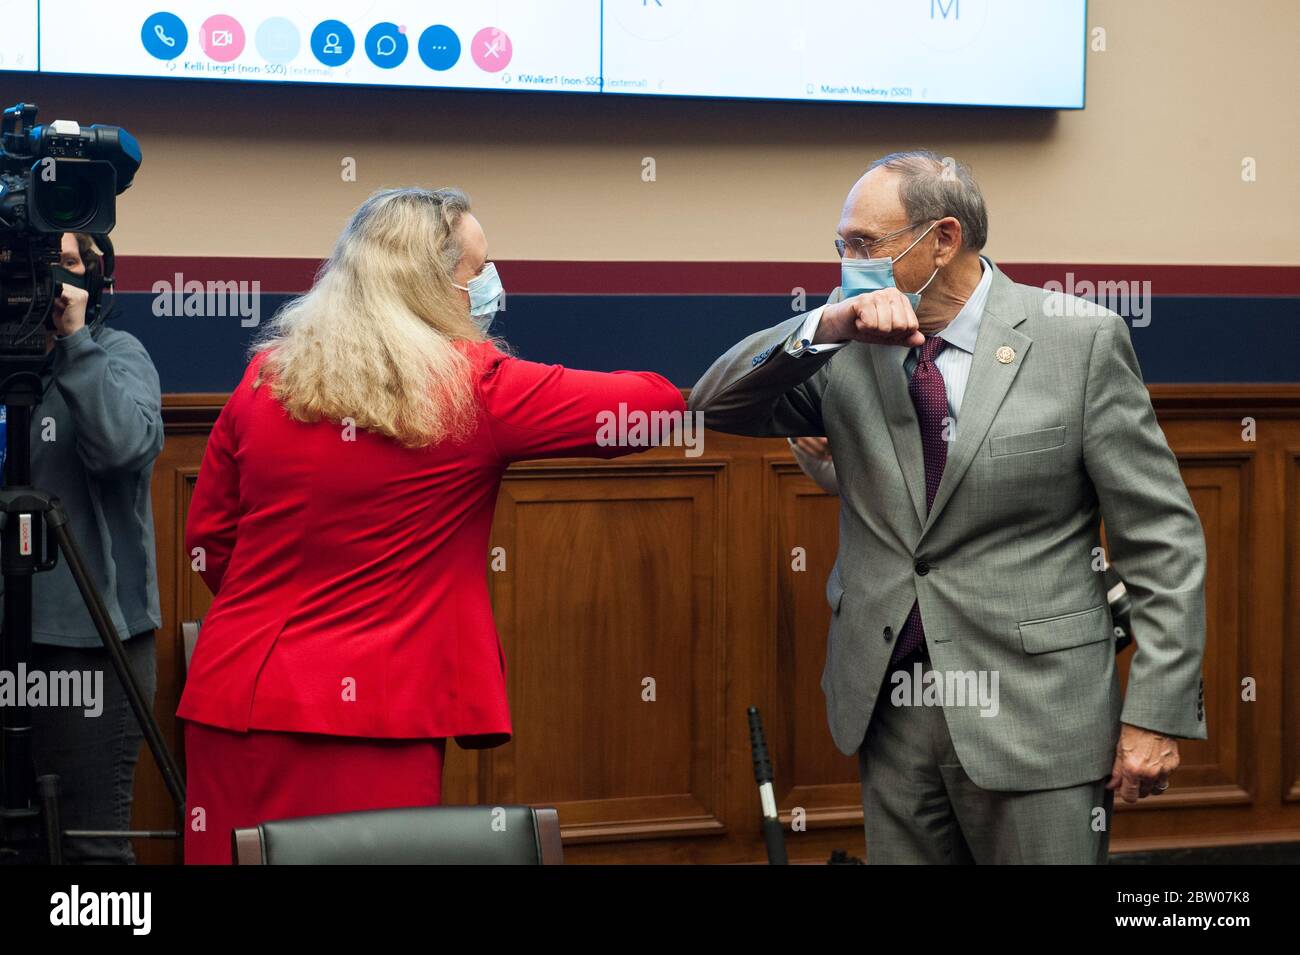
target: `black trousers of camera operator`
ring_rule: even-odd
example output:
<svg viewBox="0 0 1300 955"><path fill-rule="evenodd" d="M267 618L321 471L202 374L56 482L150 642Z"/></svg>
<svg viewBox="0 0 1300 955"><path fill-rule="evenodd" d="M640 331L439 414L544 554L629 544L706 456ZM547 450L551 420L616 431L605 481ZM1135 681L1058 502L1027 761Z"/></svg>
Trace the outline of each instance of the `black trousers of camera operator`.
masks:
<svg viewBox="0 0 1300 955"><path fill-rule="evenodd" d="M103 710L96 716L87 716L82 708L59 706L32 707L33 747L37 775L54 773L60 777L60 805L63 829L127 830L130 826L135 769L144 737L106 650L102 646L79 648L35 644L29 668L45 671L103 671ZM131 864L136 860L130 842L124 839L64 839L63 846L65 864ZM156 694L155 633L151 630L134 635L123 642L128 662L148 706L152 708Z"/></svg>

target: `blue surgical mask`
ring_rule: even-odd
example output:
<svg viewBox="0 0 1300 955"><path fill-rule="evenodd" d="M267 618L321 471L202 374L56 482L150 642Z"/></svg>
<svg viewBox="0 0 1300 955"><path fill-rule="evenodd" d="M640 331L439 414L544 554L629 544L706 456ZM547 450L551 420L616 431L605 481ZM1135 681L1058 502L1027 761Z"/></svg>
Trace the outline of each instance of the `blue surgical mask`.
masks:
<svg viewBox="0 0 1300 955"><path fill-rule="evenodd" d="M896 287L893 271L893 264L904 256L936 225L937 220L897 257L858 259L846 257L842 259L841 287L845 298L890 287ZM937 267L921 289L915 292L903 292L914 310L919 307L922 293L934 279L938 271Z"/></svg>
<svg viewBox="0 0 1300 955"><path fill-rule="evenodd" d="M494 263L489 262L478 275L473 276L466 286L453 285L457 288L468 293L470 301L470 317L485 335L496 313L503 307L505 293Z"/></svg>

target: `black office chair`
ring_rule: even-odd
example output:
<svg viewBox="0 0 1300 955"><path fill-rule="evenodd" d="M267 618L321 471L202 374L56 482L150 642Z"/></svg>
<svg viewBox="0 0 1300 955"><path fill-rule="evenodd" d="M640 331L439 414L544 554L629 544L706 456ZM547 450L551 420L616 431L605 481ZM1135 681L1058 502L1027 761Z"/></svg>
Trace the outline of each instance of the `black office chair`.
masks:
<svg viewBox="0 0 1300 955"><path fill-rule="evenodd" d="M231 838L235 864L312 865L349 864L428 864L515 865L562 864L562 848L557 810L522 806L441 806L362 811L266 822L254 828L234 830Z"/></svg>

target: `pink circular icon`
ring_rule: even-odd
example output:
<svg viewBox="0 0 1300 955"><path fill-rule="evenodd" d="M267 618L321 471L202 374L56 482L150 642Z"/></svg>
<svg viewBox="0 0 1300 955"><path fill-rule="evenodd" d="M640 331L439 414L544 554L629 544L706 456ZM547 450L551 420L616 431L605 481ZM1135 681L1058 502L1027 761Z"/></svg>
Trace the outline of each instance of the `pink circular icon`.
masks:
<svg viewBox="0 0 1300 955"><path fill-rule="evenodd" d="M471 43L471 56L477 66L486 72L499 72L509 64L512 56L512 44L507 34L498 28L487 27L476 33Z"/></svg>
<svg viewBox="0 0 1300 955"><path fill-rule="evenodd" d="M220 14L209 17L202 25L199 32L200 45L209 58L218 62L229 62L237 58L243 51L245 44L245 33L240 23L231 16Z"/></svg>

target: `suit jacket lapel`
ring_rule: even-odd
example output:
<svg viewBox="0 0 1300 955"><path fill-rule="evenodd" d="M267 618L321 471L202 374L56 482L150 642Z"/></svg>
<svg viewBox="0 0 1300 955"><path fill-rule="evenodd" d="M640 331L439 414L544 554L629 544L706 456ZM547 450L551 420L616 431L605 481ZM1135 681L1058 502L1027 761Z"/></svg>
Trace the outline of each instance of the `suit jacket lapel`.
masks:
<svg viewBox="0 0 1300 955"><path fill-rule="evenodd" d="M1013 282L994 266L994 275L977 337L971 368L956 426L955 440L950 448L943 475L927 520L923 521L923 535L934 523L977 454L1003 400L1021 366L1032 342L1031 338L1015 329L1026 317L1024 306ZM1004 346L1010 347L1015 355L1009 363L998 360L997 353ZM913 423L918 434L917 445L919 449L919 426Z"/></svg>
<svg viewBox="0 0 1300 955"><path fill-rule="evenodd" d="M870 345L868 349L873 362L878 392L903 478L914 506L919 523L924 525L926 519L924 458L917 415L908 390L908 381L903 365L909 349L904 346Z"/></svg>
<svg viewBox="0 0 1300 955"><path fill-rule="evenodd" d="M908 390L908 383L903 364L909 349L902 346L886 346L872 345L866 347L874 368L873 380L880 406L884 411L888 428L903 478L915 509L918 525L925 523L924 477L924 461L917 417ZM842 288L838 287L832 291L827 304L839 303L844 298Z"/></svg>

